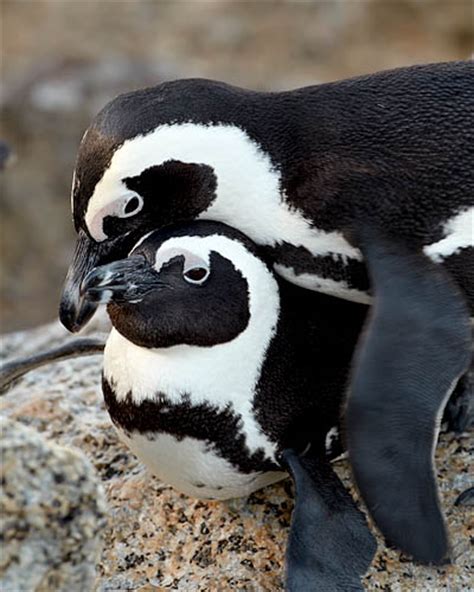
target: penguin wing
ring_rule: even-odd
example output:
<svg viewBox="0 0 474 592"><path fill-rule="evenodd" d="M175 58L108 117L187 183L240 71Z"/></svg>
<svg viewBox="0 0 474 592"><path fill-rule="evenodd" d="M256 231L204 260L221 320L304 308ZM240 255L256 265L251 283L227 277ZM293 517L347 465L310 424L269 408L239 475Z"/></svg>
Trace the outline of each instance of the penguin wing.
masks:
<svg viewBox="0 0 474 592"><path fill-rule="evenodd" d="M286 583L288 592L338 592L342 590L360 591L364 590L360 579L368 569L376 552L376 542L368 527L366 520L322 453L317 455L311 449L300 456L292 449L285 449L282 453L282 459L294 480L296 497L286 555L287 565Z"/></svg>
<svg viewBox="0 0 474 592"><path fill-rule="evenodd" d="M457 381L469 366L471 334L468 307L459 289L444 269L427 258L423 253L410 251L407 247L366 227L361 233L360 246L369 270L374 296L374 303L356 352L350 389L345 414L347 446L355 480L370 513L387 540L423 563L442 563L448 552L448 538L439 502L434 467L434 453L442 411Z"/></svg>

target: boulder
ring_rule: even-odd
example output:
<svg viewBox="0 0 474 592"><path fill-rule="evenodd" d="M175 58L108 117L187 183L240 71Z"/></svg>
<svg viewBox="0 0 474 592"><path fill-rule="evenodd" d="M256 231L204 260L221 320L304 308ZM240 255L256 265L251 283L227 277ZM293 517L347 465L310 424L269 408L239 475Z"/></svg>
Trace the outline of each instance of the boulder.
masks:
<svg viewBox="0 0 474 592"><path fill-rule="evenodd" d="M81 451L69 449L50 442L36 430L6 418L0 418L2 437L0 448L2 463L0 473L2 486L0 497L2 551L0 561L0 588L5 591L38 592L88 590L92 588L95 578L95 568L102 544L102 535L106 522L106 505L104 493L97 475L90 462Z"/></svg>

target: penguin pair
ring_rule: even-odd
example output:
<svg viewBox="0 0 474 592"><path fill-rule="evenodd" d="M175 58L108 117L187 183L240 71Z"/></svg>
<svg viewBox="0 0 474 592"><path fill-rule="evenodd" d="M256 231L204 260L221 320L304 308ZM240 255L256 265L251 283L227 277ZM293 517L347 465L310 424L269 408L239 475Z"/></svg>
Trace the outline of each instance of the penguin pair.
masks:
<svg viewBox="0 0 474 592"><path fill-rule="evenodd" d="M293 592L363 590L360 579L370 565L377 546L363 516L331 467L330 460L342 452L337 435L352 353L366 315L367 306L300 289L277 278L248 237L220 223L200 222L148 233L126 258L96 268L86 277L81 290L89 302L106 302L113 328L104 349L103 390L106 406L121 438L155 475L191 497L221 499L245 496L266 485L285 478L288 470L294 480L296 497L287 551L287 589Z"/></svg>
<svg viewBox="0 0 474 592"><path fill-rule="evenodd" d="M84 325L95 310L95 304L81 297L80 286L87 273L96 266L121 259L146 232L178 222L200 219L220 221L238 229L264 248L277 273L294 284L348 300L374 303L358 346L346 409L347 444L356 482L369 511L386 538L421 562L442 563L448 552L448 538L439 504L432 458L441 411L457 382L467 371L472 357L470 317L474 306L473 224L474 202L474 65L470 61L403 68L348 80L279 93L254 92L207 80L179 80L120 96L101 111L82 139L73 184L73 214L79 238L62 297L60 316L65 326L74 332ZM473 381L467 377L459 426L468 424Z"/></svg>

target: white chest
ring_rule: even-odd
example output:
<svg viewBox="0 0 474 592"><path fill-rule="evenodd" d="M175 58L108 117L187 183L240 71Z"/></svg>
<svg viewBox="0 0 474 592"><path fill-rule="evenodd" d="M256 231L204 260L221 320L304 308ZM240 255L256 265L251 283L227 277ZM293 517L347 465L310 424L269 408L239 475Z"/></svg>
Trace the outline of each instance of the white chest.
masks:
<svg viewBox="0 0 474 592"><path fill-rule="evenodd" d="M124 401L128 396L138 406L145 401L156 401L161 394L168 404L156 412L172 414L174 406L195 408L206 404L218 414L229 410L237 420L238 430L237 436L243 436L244 455L250 456L261 450L265 459L274 461L277 447L265 434L255 419L253 411L253 399L263 359L272 331L253 332L251 327L231 342L208 348L182 346L153 350L137 347L113 329L104 351L104 375L113 386L117 401ZM158 430L151 434L140 434L132 430L130 434L121 433L125 442L147 467L162 480L179 490L193 496L220 499L246 495L258 488L284 477L283 473L243 473L221 453L218 443L213 440L205 426L199 426L204 437L197 439L180 430L179 439L172 433ZM276 317L269 319L270 327L276 325ZM213 422L212 414L205 421Z"/></svg>
<svg viewBox="0 0 474 592"><path fill-rule="evenodd" d="M242 433L245 437L246 446L250 453L262 448L266 457L273 460L275 455L276 445L267 438L254 418L253 409L253 401L255 389L260 373L260 368L263 361L261 345L244 333L232 342L208 348L201 348L190 346L176 346L162 350L151 350L135 346L113 329L107 342L104 354L104 376L112 383L118 400L124 400L130 392L133 401L138 405L146 400L154 400L161 392L171 404L181 404L185 399L190 406L206 404L220 412L228 408L239 417Z"/></svg>

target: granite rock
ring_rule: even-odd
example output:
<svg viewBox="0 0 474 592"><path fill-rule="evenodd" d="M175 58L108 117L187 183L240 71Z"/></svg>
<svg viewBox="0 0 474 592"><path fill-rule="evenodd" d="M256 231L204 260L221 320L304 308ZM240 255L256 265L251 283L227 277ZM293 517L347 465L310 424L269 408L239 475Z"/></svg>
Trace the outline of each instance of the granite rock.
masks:
<svg viewBox="0 0 474 592"><path fill-rule="evenodd" d="M2 441L0 447L2 462L0 474L2 485L0 496L2 551L0 561L0 588L5 592L65 592L91 589L95 578L95 567L102 544L102 532L105 525L106 507L105 496L98 478L89 461L82 452L53 444L35 430L7 418L0 418Z"/></svg>
<svg viewBox="0 0 474 592"><path fill-rule="evenodd" d="M38 370L21 379L2 399L3 414L24 424L32 426L60 444L80 448L90 459L101 477L109 507L107 524L104 529L105 545L97 565L97 576L93 588L97 592L135 591L145 592L175 590L184 592L213 591L277 592L282 589L285 545L293 503L291 483L287 480L255 493L248 498L222 502L203 502L180 495L148 473L118 439L105 410L100 389L101 356L92 356L63 362ZM472 485L474 440L471 433L458 436L442 433L436 454L440 493L453 545L453 564L438 568L417 566L396 551L387 549L379 537L379 551L366 578L366 589L394 592L434 590L456 592L468 590L473 585L469 568L472 558L471 540L474 534L471 508L452 505L460 492ZM36 352L40 343L46 345L51 339L56 343L67 338L58 325L54 324L37 330L3 337L8 357L23 354L34 338ZM347 463L337 462L336 470L347 486L352 487ZM98 328L90 325L88 333Z"/></svg>

